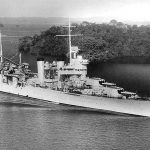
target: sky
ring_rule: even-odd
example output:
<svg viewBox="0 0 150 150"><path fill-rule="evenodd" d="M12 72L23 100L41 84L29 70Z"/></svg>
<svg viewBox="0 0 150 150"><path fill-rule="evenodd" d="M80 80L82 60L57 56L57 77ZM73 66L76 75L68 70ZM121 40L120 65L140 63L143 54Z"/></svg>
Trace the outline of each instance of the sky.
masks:
<svg viewBox="0 0 150 150"><path fill-rule="evenodd" d="M0 17L66 17L81 18L100 17L104 20L109 20L114 19L122 21L150 21L150 0L0 0Z"/></svg>

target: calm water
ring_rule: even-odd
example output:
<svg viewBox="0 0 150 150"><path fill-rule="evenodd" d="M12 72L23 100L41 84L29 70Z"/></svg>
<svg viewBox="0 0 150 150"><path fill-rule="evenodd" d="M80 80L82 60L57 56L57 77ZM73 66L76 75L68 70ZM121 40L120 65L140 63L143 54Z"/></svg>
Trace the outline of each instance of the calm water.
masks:
<svg viewBox="0 0 150 150"><path fill-rule="evenodd" d="M104 64L93 65L89 65L88 71L88 75L91 77L101 77L105 79L107 81L116 83L119 86L125 88L125 90L127 90L135 92L142 96L146 96L150 97L150 64L116 64L102 63Z"/></svg>
<svg viewBox="0 0 150 150"><path fill-rule="evenodd" d="M47 108L41 107L35 107L28 105L15 104L7 103L0 103L0 150L146 150L150 149L150 118L146 117L123 116L106 114L94 111L89 111L85 109L81 108L64 106L60 105L51 104L47 104ZM29 104L31 99L27 99L6 94L0 93L0 97L1 101L28 101Z"/></svg>

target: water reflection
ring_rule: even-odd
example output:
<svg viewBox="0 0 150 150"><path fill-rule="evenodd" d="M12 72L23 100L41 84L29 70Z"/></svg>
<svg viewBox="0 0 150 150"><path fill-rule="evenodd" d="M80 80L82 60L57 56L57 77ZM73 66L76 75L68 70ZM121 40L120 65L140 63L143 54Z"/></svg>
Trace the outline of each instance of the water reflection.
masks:
<svg viewBox="0 0 150 150"><path fill-rule="evenodd" d="M113 82L129 91L137 92L139 94L143 96L150 96L150 64L114 64L105 63L101 64L93 65L89 66L88 75L91 77L101 77L105 79L110 82Z"/></svg>

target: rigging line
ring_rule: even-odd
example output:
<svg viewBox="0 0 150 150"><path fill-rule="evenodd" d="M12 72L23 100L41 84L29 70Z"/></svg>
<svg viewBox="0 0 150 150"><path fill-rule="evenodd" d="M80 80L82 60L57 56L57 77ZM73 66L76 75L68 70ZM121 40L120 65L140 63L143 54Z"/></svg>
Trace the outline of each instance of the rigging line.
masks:
<svg viewBox="0 0 150 150"><path fill-rule="evenodd" d="M6 57L2 56L0 56L1 57L2 57L7 60L18 66L19 66L19 64L13 61Z"/></svg>
<svg viewBox="0 0 150 150"><path fill-rule="evenodd" d="M11 60L19 54L18 51L15 55L8 59L10 59Z"/></svg>

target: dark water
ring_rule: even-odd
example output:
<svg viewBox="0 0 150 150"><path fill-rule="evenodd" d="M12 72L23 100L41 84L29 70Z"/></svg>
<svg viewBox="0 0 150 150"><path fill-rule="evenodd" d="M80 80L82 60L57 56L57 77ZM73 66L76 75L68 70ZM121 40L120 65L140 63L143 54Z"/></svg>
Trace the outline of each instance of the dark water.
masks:
<svg viewBox="0 0 150 150"><path fill-rule="evenodd" d="M64 106L52 104L47 104L47 108L43 107L35 107L28 105L5 103L0 103L0 150L146 150L150 149L150 118L146 117L123 116L106 114L81 108ZM10 95L0 93L0 97L1 101L19 101L21 100L30 102L30 99L27 99Z"/></svg>
<svg viewBox="0 0 150 150"><path fill-rule="evenodd" d="M144 96L150 96L150 64L131 64L107 63L103 63L101 64L93 65L89 65L88 70L88 75L91 77L101 77L110 82L113 82L129 91L137 92L139 95Z"/></svg>

